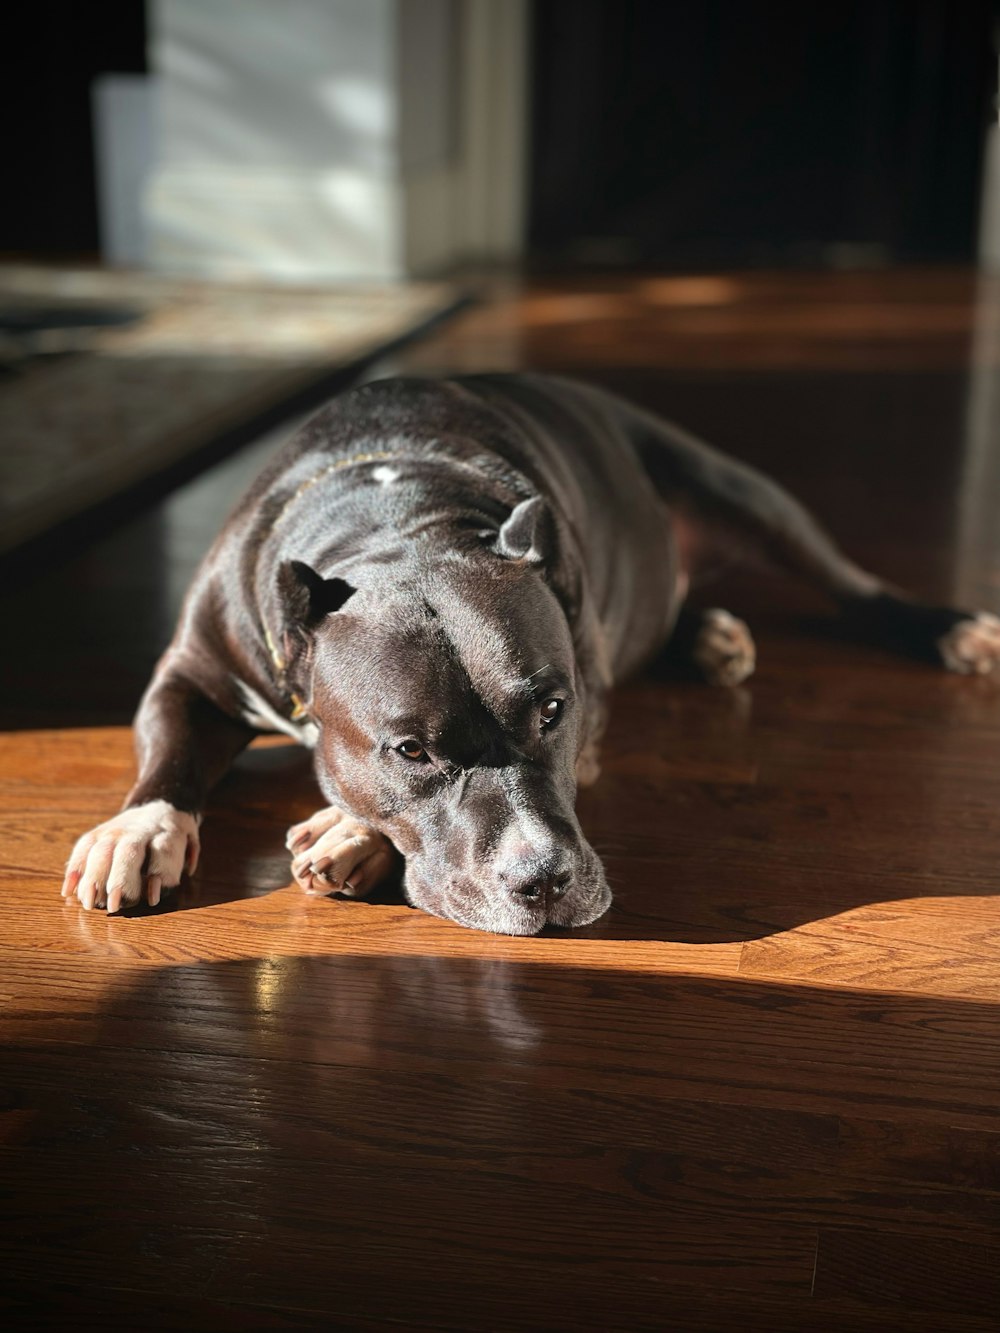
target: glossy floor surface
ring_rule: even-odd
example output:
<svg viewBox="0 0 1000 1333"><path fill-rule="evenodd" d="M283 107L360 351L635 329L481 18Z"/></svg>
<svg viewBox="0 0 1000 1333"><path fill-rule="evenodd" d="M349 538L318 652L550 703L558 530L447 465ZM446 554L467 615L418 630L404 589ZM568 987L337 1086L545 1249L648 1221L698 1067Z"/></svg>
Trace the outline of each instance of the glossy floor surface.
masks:
<svg viewBox="0 0 1000 1333"><path fill-rule="evenodd" d="M413 911L389 891L372 903L305 899L291 884L282 832L318 804L304 753L283 744L255 748L219 789L206 822L200 874L159 911L111 920L60 900L58 873L76 834L115 809L131 777L128 719L196 561L241 487L276 443L266 439L55 568L9 576L3 591L0 956L3 1302L21 1327L285 1329L289 1328L995 1330L1000 1312L1000 680L956 678L843 640L810 590L736 571L704 596L748 618L758 643L758 673L736 691L711 689L655 668L617 694L600 783L580 799L582 824L605 858L617 899L608 917L584 930L516 941L477 934ZM575 373L623 392L771 471L812 505L857 559L922 593L1000 610L999 292L960 273L675 279L505 286L383 371L532 366Z"/></svg>

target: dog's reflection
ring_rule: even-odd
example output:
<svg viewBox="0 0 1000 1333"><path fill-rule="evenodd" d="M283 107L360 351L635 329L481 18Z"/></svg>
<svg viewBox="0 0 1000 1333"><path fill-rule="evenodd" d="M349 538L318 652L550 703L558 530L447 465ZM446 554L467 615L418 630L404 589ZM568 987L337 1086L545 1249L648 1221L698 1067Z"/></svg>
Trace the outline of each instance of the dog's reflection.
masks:
<svg viewBox="0 0 1000 1333"><path fill-rule="evenodd" d="M498 1056L524 1057L541 1046L545 1035L544 1010L530 981L532 968L500 959L423 956L344 956L290 957L275 956L227 963L203 963L154 969L131 975L128 987L115 986L108 1008L117 1012L124 1004L138 1022L155 1022L161 1044L171 1047L170 1028L178 1036L208 1014L214 1031L223 1036L227 1055L268 1054L272 1056L367 1065L382 1062L386 1048L419 1051L422 1059L463 1047L478 1059L486 1049ZM101 914L72 914L89 952L111 952L139 963L142 956Z"/></svg>
<svg viewBox="0 0 1000 1333"><path fill-rule="evenodd" d="M420 1050L422 1055L451 1051L457 1042L472 1048L492 1047L496 1052L526 1053L540 1045L544 1031L523 968L499 959L457 959L413 955L400 957L288 959L256 960L252 965L253 1003L274 1022L295 1024L306 996L309 1007L309 1031L323 1033L314 1038L319 1059L334 1033L334 1043L349 1042L352 1048L369 1047L374 1054L388 1043ZM321 1028L316 1027L317 1008L325 1015Z"/></svg>

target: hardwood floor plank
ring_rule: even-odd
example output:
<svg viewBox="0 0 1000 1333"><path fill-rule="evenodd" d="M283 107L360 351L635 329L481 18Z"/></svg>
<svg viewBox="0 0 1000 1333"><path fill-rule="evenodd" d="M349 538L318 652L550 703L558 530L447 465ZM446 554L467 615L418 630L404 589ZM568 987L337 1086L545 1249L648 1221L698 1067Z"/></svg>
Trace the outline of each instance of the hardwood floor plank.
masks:
<svg viewBox="0 0 1000 1333"><path fill-rule="evenodd" d="M993 1131L930 1124L902 1118L896 1121L841 1119L837 1157L842 1170L863 1174L870 1180L895 1185L901 1182L922 1182L946 1185L977 1193L996 1192L1000 1187L1000 1127Z"/></svg>
<svg viewBox="0 0 1000 1333"><path fill-rule="evenodd" d="M419 1328L461 1333L470 1327L469 1309L488 1314L491 1330L606 1329L614 1327L661 1330L666 1326L701 1333L730 1333L739 1327L765 1328L771 1333L831 1333L832 1329L849 1328L856 1333L942 1333L940 1312L874 1310L846 1302L752 1298L743 1293L728 1298L716 1287L695 1298L610 1280L599 1287L581 1278L578 1299L558 1307L545 1300L554 1277L528 1281L523 1273L513 1275L498 1299L466 1278L429 1279L417 1288L377 1290L347 1313L336 1292L321 1311L297 1306L277 1308L237 1301L215 1302L192 1295L149 1293L127 1287L127 1277L118 1277L102 1287L50 1283L43 1292L33 1285L7 1286L0 1309L9 1310L17 1328L48 1330L65 1309L74 1309L74 1327L98 1333L108 1327L163 1329L206 1327L250 1333L273 1333L277 1330L348 1327L360 1330ZM948 1333L994 1333L996 1320L949 1314Z"/></svg>
<svg viewBox="0 0 1000 1333"><path fill-rule="evenodd" d="M811 983L969 997L1000 1002L1000 974L996 968L1000 948L1000 917L987 923L975 908L967 916L954 902L954 914L943 911L910 913L907 904L861 908L836 919L809 923L785 933L745 943L739 968L745 976L795 979Z"/></svg>
<svg viewBox="0 0 1000 1333"><path fill-rule="evenodd" d="M844 1115L914 1114L992 1130L999 1123L1000 1069L994 1057L1000 1037L1000 1007L975 1002L694 976L572 967L555 960L533 963L409 952L394 955L385 936L382 951L300 958L282 957L125 971L102 959L64 956L57 970L40 970L29 952L6 956L0 1037L13 1044L37 1044L39 1040L128 1050L145 1049L333 1066L374 1066L395 1070L459 1068L471 1079L503 1067L528 1072L539 1088L572 1086L606 1092L635 1084L654 1094Z"/></svg>
<svg viewBox="0 0 1000 1333"><path fill-rule="evenodd" d="M266 1142L270 1153L306 1162L325 1152L358 1153L363 1160L399 1160L434 1165L455 1155L502 1154L515 1150L558 1153L609 1146L624 1150L669 1148L672 1154L724 1159L747 1168L767 1163L770 1169L834 1170L839 1154L838 1120L832 1116L681 1099L635 1091L612 1093L571 1087L546 1089L544 1117L531 1115L538 1084L529 1072L511 1068L471 1081L456 1072L394 1072L374 1066L326 1067L296 1062L250 1067L245 1059L175 1051L167 1061L158 1052L90 1047L84 1055L65 1046L48 1045L18 1050L16 1075L4 1078L3 1142L41 1152L48 1138L53 1149L71 1146L80 1130L64 1113L67 1104L79 1107L84 1118L98 1121L135 1156L184 1152L193 1160ZM95 1090L92 1082L106 1079L108 1091ZM258 1097L248 1095L253 1079L258 1078Z"/></svg>
<svg viewBox="0 0 1000 1333"><path fill-rule="evenodd" d="M105 1058L87 1063L107 1071L115 1094L62 1077L38 1079L39 1060L7 1097L16 1104L0 1160L16 1198L29 1207L39 1166L55 1167L77 1197L101 1196L121 1159L131 1162L127 1209L134 1214L133 1189L179 1222L208 1204L213 1225L238 1227L239 1212L227 1219L228 1183L255 1181L254 1192L272 1216L286 1195L311 1208L351 1185L377 1197L392 1189L415 1198L452 1195L455 1209L468 1207L456 1185L487 1195L518 1196L558 1218L571 1202L586 1226L602 1231L608 1207L630 1214L637 1239L663 1215L693 1230L725 1232L741 1220L751 1228L798 1230L826 1226L906 1227L916 1235L991 1238L1000 1222L1000 1191L923 1179L895 1180L893 1191L835 1150L835 1125L827 1119L739 1106L703 1107L703 1124L695 1126L691 1103L647 1097L623 1115L616 1100L578 1090L554 1089L545 1096L545 1124L530 1123L538 1086L526 1078L479 1079L471 1090L448 1078L371 1076L369 1071L318 1072L311 1066L249 1071L237 1062L176 1057L177 1073L131 1059L116 1062ZM197 1094L197 1113L187 1110L186 1100Z"/></svg>
<svg viewBox="0 0 1000 1333"><path fill-rule="evenodd" d="M937 1312L950 1319L952 1315L973 1315L995 1319L1000 1308L1000 1247L980 1244L973 1240L944 1240L920 1238L908 1232L896 1234L855 1229L821 1233L816 1272L816 1294L821 1298L827 1295L875 1306L895 1306Z"/></svg>

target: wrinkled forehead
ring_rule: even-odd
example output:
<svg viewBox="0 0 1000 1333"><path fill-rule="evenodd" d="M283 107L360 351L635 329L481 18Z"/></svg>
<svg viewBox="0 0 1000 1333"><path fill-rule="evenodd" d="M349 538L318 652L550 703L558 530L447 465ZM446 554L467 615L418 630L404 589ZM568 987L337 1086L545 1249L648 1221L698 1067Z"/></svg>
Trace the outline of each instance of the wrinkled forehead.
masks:
<svg viewBox="0 0 1000 1333"><path fill-rule="evenodd" d="M416 710L426 722L444 724L460 713L478 713L482 708L502 721L543 687L572 687L572 646L566 622L549 590L526 578L522 583L489 587L481 597L457 596L455 588L428 586L416 594L357 608L361 614L345 615L337 628L339 673L350 687L353 705L372 715L405 717L408 710Z"/></svg>
<svg viewBox="0 0 1000 1333"><path fill-rule="evenodd" d="M516 689L531 694L534 683L544 676L555 678L570 676L572 669L572 645L565 619L550 592L536 579L525 579L521 585L506 585L495 591L496 595L475 605L465 604L462 614L443 616L445 632L454 653L480 695L488 700Z"/></svg>

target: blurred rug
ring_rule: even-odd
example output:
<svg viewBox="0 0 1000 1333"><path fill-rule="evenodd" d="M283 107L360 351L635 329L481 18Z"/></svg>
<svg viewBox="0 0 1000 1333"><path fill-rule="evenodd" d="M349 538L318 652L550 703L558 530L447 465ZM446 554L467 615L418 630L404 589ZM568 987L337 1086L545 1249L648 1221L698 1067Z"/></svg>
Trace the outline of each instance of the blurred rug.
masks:
<svg viewBox="0 0 1000 1333"><path fill-rule="evenodd" d="M412 337L463 302L457 290L444 283L423 283L322 287L272 287L173 280L145 274L0 264L0 553L6 552L205 451L230 434L265 420L284 404L301 406L311 387L338 387L334 379Z"/></svg>

